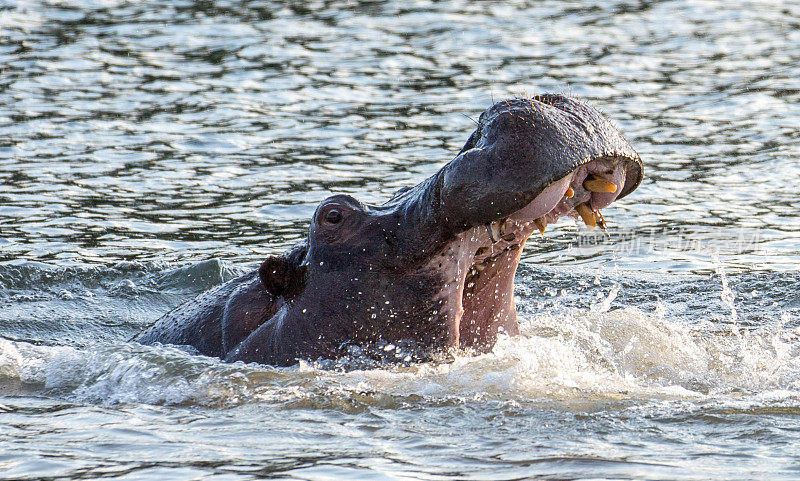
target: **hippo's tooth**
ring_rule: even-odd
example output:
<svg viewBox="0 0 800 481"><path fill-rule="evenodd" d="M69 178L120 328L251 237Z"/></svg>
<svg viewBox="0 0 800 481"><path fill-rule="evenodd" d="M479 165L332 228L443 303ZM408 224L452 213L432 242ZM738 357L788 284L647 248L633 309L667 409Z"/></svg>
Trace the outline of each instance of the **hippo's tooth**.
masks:
<svg viewBox="0 0 800 481"><path fill-rule="evenodd" d="M515 240L516 236L513 232L509 233L506 232L507 222L508 218L503 218L497 222L499 226L499 230L501 235L501 239L510 242Z"/></svg>
<svg viewBox="0 0 800 481"><path fill-rule="evenodd" d="M596 217L598 227L604 230L608 227L604 218L599 210L596 211L594 211L595 219Z"/></svg>
<svg viewBox="0 0 800 481"><path fill-rule="evenodd" d="M545 216L542 216L542 217L535 219L534 222L541 234L544 234L546 229L547 224L547 220Z"/></svg>
<svg viewBox="0 0 800 481"><path fill-rule="evenodd" d="M496 222L498 223L501 235L504 235L506 232L506 223L508 219L507 218L503 218Z"/></svg>
<svg viewBox="0 0 800 481"><path fill-rule="evenodd" d="M589 228L594 228L597 224L596 216L592 210L587 203L583 203L576 206L575 205L575 209Z"/></svg>
<svg viewBox="0 0 800 481"><path fill-rule="evenodd" d="M574 189L573 191L572 187L568 187L567 191L565 193L564 197L567 199L571 199L574 195Z"/></svg>
<svg viewBox="0 0 800 481"><path fill-rule="evenodd" d="M501 238L501 231L500 226L498 222L491 222L486 224L487 231L493 243L494 242L498 242Z"/></svg>
<svg viewBox="0 0 800 481"><path fill-rule="evenodd" d="M584 188L588 191L599 193L612 193L617 192L618 186L612 182L599 178L593 177L585 180L583 183Z"/></svg>

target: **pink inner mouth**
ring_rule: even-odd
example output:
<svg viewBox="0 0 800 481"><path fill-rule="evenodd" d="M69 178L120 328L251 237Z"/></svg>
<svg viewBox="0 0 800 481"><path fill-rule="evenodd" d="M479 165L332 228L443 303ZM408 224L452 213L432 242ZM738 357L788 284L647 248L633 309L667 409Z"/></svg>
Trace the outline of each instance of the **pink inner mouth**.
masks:
<svg viewBox="0 0 800 481"><path fill-rule="evenodd" d="M613 202L621 192L625 179L625 170L624 165L609 160L602 159L592 161L580 167L567 176L550 185L528 205L508 217L487 226L487 235L475 240L485 248L483 253L478 246L472 264L477 264L512 245L520 245L536 230L544 231L548 224L556 223L561 217L581 218L591 227L598 226L605 229L605 222L599 211ZM600 187L608 187L605 191ZM613 188L613 192L607 191Z"/></svg>
<svg viewBox="0 0 800 481"><path fill-rule="evenodd" d="M590 210L596 212L612 203L620 193L625 181L625 169L623 165L614 166L601 161L593 161L577 169L572 175L567 177L570 186L573 190L573 198L563 198L546 214L548 222L556 222L558 218L565 215L574 218L581 217L575 207L581 204L589 205ZM604 181L609 184L616 186L616 190L612 192L600 191L592 191L586 188L584 182L588 179L592 179Z"/></svg>
<svg viewBox="0 0 800 481"><path fill-rule="evenodd" d="M451 332L457 346L470 347L491 346L498 333L502 331L512 335L518 333L514 300L514 277L525 241L534 232L544 230L548 224L556 222L562 217L582 218L590 227L597 226L605 229L605 222L598 210L616 201L624 185L626 172L623 163L610 159L598 159L585 164L549 186L528 205L508 217L483 226L478 226L464 233L450 251L462 255L450 271L454 278L449 293L457 304L451 307L457 312Z"/></svg>

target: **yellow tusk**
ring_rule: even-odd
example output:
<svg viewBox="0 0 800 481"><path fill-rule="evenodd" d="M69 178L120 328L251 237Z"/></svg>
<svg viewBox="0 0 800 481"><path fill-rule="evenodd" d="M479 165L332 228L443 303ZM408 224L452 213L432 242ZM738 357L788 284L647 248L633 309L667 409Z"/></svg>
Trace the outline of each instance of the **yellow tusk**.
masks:
<svg viewBox="0 0 800 481"><path fill-rule="evenodd" d="M618 188L617 185L612 182L603 179L597 178L591 178L584 181L583 184L584 188L588 191L599 193L603 192L608 193L612 193L616 192Z"/></svg>
<svg viewBox="0 0 800 481"><path fill-rule="evenodd" d="M546 229L547 224L547 220L544 216L534 220L534 222L541 234L544 234Z"/></svg>
<svg viewBox="0 0 800 481"><path fill-rule="evenodd" d="M591 209L588 204L584 203L576 206L575 205L575 209L585 223L589 228L594 228L597 224L596 218L594 213Z"/></svg>
<svg viewBox="0 0 800 481"><path fill-rule="evenodd" d="M573 191L572 187L568 187L568 188L564 196L565 198L569 199L573 197L574 195L574 189Z"/></svg>

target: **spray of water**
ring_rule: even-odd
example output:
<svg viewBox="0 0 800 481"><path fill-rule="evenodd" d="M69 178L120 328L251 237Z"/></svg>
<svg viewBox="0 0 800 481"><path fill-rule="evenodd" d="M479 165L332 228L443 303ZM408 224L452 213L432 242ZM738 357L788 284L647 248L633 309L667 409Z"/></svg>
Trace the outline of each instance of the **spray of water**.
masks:
<svg viewBox="0 0 800 481"><path fill-rule="evenodd" d="M90 349L40 346L0 339L0 391L7 393L32 393L60 396L73 401L105 404L136 403L226 406L262 402L309 406L348 403L354 396L365 402L396 402L410 397L417 400L492 399L513 402L557 402L566 404L623 401L644 402L655 399L731 399L763 395L797 398L800 394L800 331L788 328L795 320L788 313L752 329L738 326L735 296L721 265L716 272L721 282L721 298L729 313L721 323L669 317L669 308L659 301L652 312L615 304L623 289L615 284L588 309L564 308L546 309L521 322L522 336L501 338L493 350L485 354L452 352L452 361L381 365L352 363L348 369L329 370L330 365L303 362L298 368L282 369L253 365L227 364L172 348L113 343L99 344Z"/></svg>

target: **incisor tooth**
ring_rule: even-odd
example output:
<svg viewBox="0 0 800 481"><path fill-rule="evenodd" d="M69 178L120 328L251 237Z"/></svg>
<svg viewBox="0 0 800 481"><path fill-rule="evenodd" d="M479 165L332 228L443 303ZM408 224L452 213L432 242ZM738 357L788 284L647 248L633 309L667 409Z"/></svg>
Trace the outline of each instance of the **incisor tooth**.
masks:
<svg viewBox="0 0 800 481"><path fill-rule="evenodd" d="M597 224L596 217L594 213L587 203L583 203L576 206L575 205L575 209L585 223L589 228L594 228Z"/></svg>
<svg viewBox="0 0 800 481"><path fill-rule="evenodd" d="M547 224L547 220L544 216L534 220L534 222L541 234L544 234L546 229Z"/></svg>
<svg viewBox="0 0 800 481"><path fill-rule="evenodd" d="M613 193L617 191L617 185L612 182L603 179L597 178L587 178L583 183L584 188L588 191L599 193Z"/></svg>
<svg viewBox="0 0 800 481"><path fill-rule="evenodd" d="M572 187L568 187L568 188L564 196L565 198L569 199L573 197L574 195L574 189L573 191Z"/></svg>
<svg viewBox="0 0 800 481"><path fill-rule="evenodd" d="M496 222L491 222L486 224L487 231L493 243L494 242L498 242L501 238L501 232L499 224Z"/></svg>
<svg viewBox="0 0 800 481"><path fill-rule="evenodd" d="M599 210L598 210L594 212L594 213L597 220L597 224L599 228L600 228L604 230L607 228L606 220L605 222L604 218Z"/></svg>

